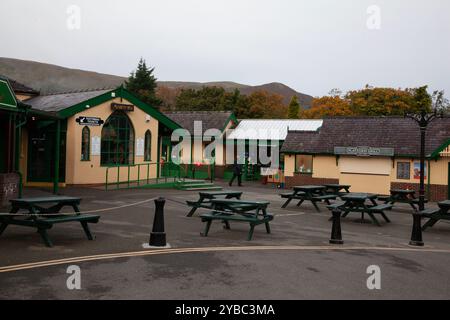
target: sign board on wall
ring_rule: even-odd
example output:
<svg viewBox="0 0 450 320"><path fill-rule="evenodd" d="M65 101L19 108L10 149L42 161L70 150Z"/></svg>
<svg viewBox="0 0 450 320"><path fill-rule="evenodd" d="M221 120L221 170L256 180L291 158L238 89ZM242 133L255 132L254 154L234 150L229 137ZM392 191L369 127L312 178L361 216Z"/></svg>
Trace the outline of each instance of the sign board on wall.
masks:
<svg viewBox="0 0 450 320"><path fill-rule="evenodd" d="M90 117L81 116L75 120L75 121L81 125L94 126L99 126L103 124L104 122L101 118L95 117Z"/></svg>
<svg viewBox="0 0 450 320"><path fill-rule="evenodd" d="M413 175L414 179L419 180L420 180L420 162L414 162L414 171ZM425 162L424 171L424 179L427 179L427 165Z"/></svg>
<svg viewBox="0 0 450 320"><path fill-rule="evenodd" d="M394 156L394 149L392 148L385 148L369 147L361 146L359 147L334 147L334 154L339 155L344 155L365 156Z"/></svg>
<svg viewBox="0 0 450 320"><path fill-rule="evenodd" d="M142 138L137 138L136 141L136 156L144 156L144 139Z"/></svg>
<svg viewBox="0 0 450 320"><path fill-rule="evenodd" d="M100 155L100 151L101 149L100 144L101 140L99 136L93 136L91 139L91 155L94 156L98 156Z"/></svg>
<svg viewBox="0 0 450 320"><path fill-rule="evenodd" d="M134 105L129 104L111 103L111 109L114 111L134 111Z"/></svg>

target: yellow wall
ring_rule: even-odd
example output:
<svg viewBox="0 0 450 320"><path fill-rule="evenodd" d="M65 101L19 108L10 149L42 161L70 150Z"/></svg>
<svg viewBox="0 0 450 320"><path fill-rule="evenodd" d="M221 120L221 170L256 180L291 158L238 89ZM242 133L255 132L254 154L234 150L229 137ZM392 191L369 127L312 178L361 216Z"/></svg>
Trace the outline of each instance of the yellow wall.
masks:
<svg viewBox="0 0 450 320"><path fill-rule="evenodd" d="M80 116L99 117L105 121L112 113L111 106L111 102L130 104L126 99L114 98L102 104L85 110L71 117L67 121L66 181L67 184L90 184L105 183L106 167L100 165L100 155L90 155L90 161L81 161L81 142L83 125L80 125L74 120ZM135 136L134 138L135 164L148 163L144 161L143 156L136 156L137 147L136 142L138 138L144 139L145 133L148 129L151 131L152 137L151 162L157 162L158 130L158 121L152 117L147 123L146 118L147 114L136 106L132 112L126 112L133 126ZM92 146L92 137L101 137L101 131L103 126L90 126L91 148ZM117 181L117 168L109 169L109 182ZM123 166L119 172L121 181L126 181L128 178L128 170ZM130 169L130 180L137 179L138 173L138 167L136 166ZM140 171L140 179L147 178L147 166L141 166ZM156 164L150 167L150 177L156 177Z"/></svg>
<svg viewBox="0 0 450 320"><path fill-rule="evenodd" d="M326 178L339 179L339 172L335 156L314 156L313 161L313 177L316 178Z"/></svg>
<svg viewBox="0 0 450 320"><path fill-rule="evenodd" d="M36 95L20 94L16 94L16 99L22 101L24 101L30 98L35 96Z"/></svg>
<svg viewBox="0 0 450 320"><path fill-rule="evenodd" d="M350 184L352 192L369 192L381 194L389 194L391 182L418 184L419 180L414 178L414 162L418 162L418 159L407 159L397 158L394 160L388 157L372 157L368 158L362 157L339 157L338 163L335 156L327 156L315 155L313 161L313 178L327 178L338 179L340 184ZM431 170L427 170L427 174L430 174L430 184L444 185L448 185L448 164L450 161L450 157L441 157L436 161L431 159L430 164ZM410 179L397 179L397 162L410 162ZM285 176L294 176L295 155L285 155L285 168L284 172ZM428 183L428 176L425 182ZM427 160L426 165L429 165Z"/></svg>
<svg viewBox="0 0 450 320"><path fill-rule="evenodd" d="M191 137L193 145L192 146L193 153L192 158L193 163L199 162L204 163L210 160L205 157L205 148L210 142L195 141L194 137ZM215 165L226 165L225 152L226 147L225 142L225 132L233 126L233 122L231 120L227 125L221 136L222 145L218 144L215 151ZM191 162L191 146L187 143L183 146L183 150L181 158L181 162L186 164ZM220 130L222 128L216 128Z"/></svg>
<svg viewBox="0 0 450 320"><path fill-rule="evenodd" d="M295 168L295 155L287 154L285 154L284 159L284 176L288 176L290 177L294 176Z"/></svg>

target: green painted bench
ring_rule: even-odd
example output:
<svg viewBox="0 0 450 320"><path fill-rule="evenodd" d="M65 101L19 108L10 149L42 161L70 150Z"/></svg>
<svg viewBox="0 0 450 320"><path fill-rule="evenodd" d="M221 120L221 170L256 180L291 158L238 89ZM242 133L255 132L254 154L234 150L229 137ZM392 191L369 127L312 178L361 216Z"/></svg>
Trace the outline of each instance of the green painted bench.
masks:
<svg viewBox="0 0 450 320"><path fill-rule="evenodd" d="M199 192L199 199L196 201L189 201L191 200L186 201L187 205L192 208L186 216L190 217L194 214L197 209L201 208L208 209L212 209L212 205L211 200L223 197L225 199L234 199L232 198L240 199L243 192L239 191L224 190L222 191L207 191Z"/></svg>
<svg viewBox="0 0 450 320"><path fill-rule="evenodd" d="M46 231L52 228L54 224L70 222L80 222L81 225L88 239L93 240L94 238L91 233L89 228L88 223L98 223L100 216L96 215L80 214L79 206L81 198L62 196L52 196L48 197L24 198L10 200L12 207L10 214L4 215L0 215L0 235L4 232L8 225L16 225L36 228L47 247L52 247L53 245ZM59 214L60 210L66 206L72 207L75 214ZM22 214L17 214L21 210L26 210L29 212ZM44 208L43 205L49 205Z"/></svg>
<svg viewBox="0 0 450 320"><path fill-rule="evenodd" d="M267 208L270 202L266 201L246 201L240 200L218 199L211 200L213 208L212 212L200 215L202 222L206 222L206 226L204 232L200 234L205 237L207 236L211 225L214 220L219 220L225 222L225 229L230 229L229 221L232 221L249 223L250 227L247 239L249 241L251 240L253 235L255 226L262 224L265 224L267 234L271 232L269 222L273 220L273 215L268 213L267 212Z"/></svg>
<svg viewBox="0 0 450 320"><path fill-rule="evenodd" d="M421 214L425 217L429 218L429 220L423 225L422 230L426 230L428 227L432 227L433 226L440 220L450 220L450 200L446 200L438 203L439 208L431 208L418 212Z"/></svg>

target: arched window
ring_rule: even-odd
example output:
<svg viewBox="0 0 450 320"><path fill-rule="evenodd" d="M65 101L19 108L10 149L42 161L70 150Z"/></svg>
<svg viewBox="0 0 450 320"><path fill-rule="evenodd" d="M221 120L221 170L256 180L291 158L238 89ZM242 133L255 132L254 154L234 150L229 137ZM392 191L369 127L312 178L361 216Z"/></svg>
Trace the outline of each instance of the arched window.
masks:
<svg viewBox="0 0 450 320"><path fill-rule="evenodd" d="M90 159L90 130L86 125L82 130L81 152L81 160L84 161L89 161Z"/></svg>
<svg viewBox="0 0 450 320"><path fill-rule="evenodd" d="M101 132L101 165L125 165L134 163L134 129L128 117L124 112L116 111L106 120Z"/></svg>
<svg viewBox="0 0 450 320"><path fill-rule="evenodd" d="M152 144L151 140L152 136L150 130L147 130L145 134L144 147L144 161L151 161L151 144Z"/></svg>

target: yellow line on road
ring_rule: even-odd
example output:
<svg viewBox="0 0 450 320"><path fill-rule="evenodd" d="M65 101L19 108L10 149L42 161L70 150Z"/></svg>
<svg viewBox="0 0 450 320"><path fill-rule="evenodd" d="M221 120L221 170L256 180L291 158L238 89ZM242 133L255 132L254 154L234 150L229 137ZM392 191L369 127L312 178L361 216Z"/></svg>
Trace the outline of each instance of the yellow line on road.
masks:
<svg viewBox="0 0 450 320"><path fill-rule="evenodd" d="M159 249L117 253L86 256L61 259L29 263L0 267L0 273L52 266L65 264L69 264L92 261L101 260L134 257L169 254L194 253L214 252L233 251L258 251L281 250L293 250L316 251L324 250L325 251L350 251L355 250L378 251L420 252L443 253L450 253L450 250L442 249L417 249L406 247L353 247L315 246L244 246L240 247L209 247L166 249Z"/></svg>

